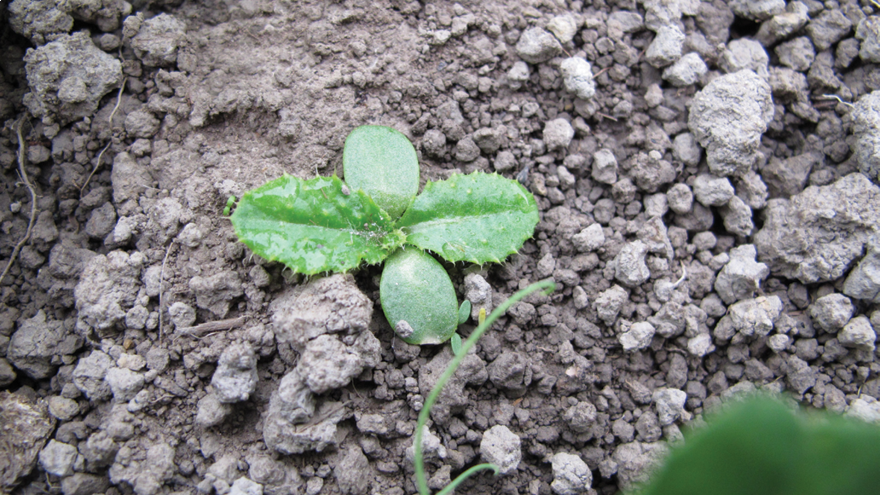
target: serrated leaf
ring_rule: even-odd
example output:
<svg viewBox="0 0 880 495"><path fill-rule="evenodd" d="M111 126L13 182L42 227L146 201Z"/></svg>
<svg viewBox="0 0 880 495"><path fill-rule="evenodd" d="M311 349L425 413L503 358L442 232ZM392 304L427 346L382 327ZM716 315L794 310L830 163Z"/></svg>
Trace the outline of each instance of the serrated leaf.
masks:
<svg viewBox="0 0 880 495"><path fill-rule="evenodd" d="M475 263L500 262L509 255L517 252L524 242L532 236L539 219L534 197L518 182L497 175L477 172L469 175L455 175L444 181L428 183L396 225L406 234L408 243L434 252L451 262L466 261Z"/></svg>
<svg viewBox="0 0 880 495"><path fill-rule="evenodd" d="M404 242L405 236L395 228L389 216L376 205L369 196L358 190L343 192L343 182L337 177L319 177L305 181L287 174L243 195L230 219L240 240L259 256L271 261L280 261L297 273L312 274L328 271L349 271L364 262L371 264L379 263Z"/></svg>
<svg viewBox="0 0 880 495"><path fill-rule="evenodd" d="M399 218L417 195L419 184L419 166L416 152L412 144L405 135L392 128L381 126L368 125L356 128L346 138L343 153L343 167L346 183L353 188L363 190L384 210L394 219Z"/></svg>

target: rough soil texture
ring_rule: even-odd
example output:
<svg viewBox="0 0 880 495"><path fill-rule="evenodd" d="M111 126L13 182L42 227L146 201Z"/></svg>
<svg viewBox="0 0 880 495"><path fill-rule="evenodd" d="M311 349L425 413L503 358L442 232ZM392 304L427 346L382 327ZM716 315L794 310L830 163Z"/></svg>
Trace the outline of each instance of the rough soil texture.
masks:
<svg viewBox="0 0 880 495"><path fill-rule="evenodd" d="M340 173L343 139L355 127L369 123L395 127L414 141L422 167L422 183L480 169L519 179L536 195L541 217L533 239L500 266L447 266L460 296L490 309L527 284L552 276L559 290L520 302L487 333L441 397L425 439L430 484L435 490L481 459L500 463L502 476L478 475L461 486L459 493L548 494L615 493L643 480L685 427L731 395L758 388L786 392L804 404L880 423L880 363L875 345L880 324L880 7L873 1L525 0L518 2L242 0L17 0L0 2L0 262L16 256L0 287L0 491L14 493L413 494L411 447L417 413L452 354L448 346L411 347L396 338L379 309L379 266L311 281L248 253L221 212L228 198L286 173L304 178Z"/></svg>

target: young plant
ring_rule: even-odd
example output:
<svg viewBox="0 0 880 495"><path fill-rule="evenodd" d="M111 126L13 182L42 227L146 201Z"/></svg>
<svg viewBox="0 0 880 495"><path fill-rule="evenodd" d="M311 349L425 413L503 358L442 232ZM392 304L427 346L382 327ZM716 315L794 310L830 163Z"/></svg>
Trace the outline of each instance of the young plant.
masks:
<svg viewBox="0 0 880 495"><path fill-rule="evenodd" d="M555 290L555 284L551 279L534 283L516 293L501 304L487 317L485 309L481 307L479 325L463 343L439 378L426 399L418 417L414 440L414 461L417 484L420 495L430 495L424 467L422 440L424 430L432 407L436 402L443 388L461 364L469 350L473 347L485 331L513 305L535 291L542 290L548 295ZM458 485L477 472L483 470L491 470L498 474L498 467L489 463L485 463L470 467L437 494L447 495L453 492Z"/></svg>
<svg viewBox="0 0 880 495"><path fill-rule="evenodd" d="M390 325L403 340L411 344L438 344L450 339L460 323L460 309L450 277L428 250L450 262L466 261L476 263L499 262L517 251L532 234L539 218L534 197L518 182L495 174L454 175L445 181L429 182L418 196L419 168L416 151L406 136L389 127L365 126L355 129L346 139L343 152L345 183L336 176L305 180L285 175L243 195L230 219L238 236L253 252L270 261L281 261L296 273L346 272L363 264L386 262L380 281L380 302Z"/></svg>

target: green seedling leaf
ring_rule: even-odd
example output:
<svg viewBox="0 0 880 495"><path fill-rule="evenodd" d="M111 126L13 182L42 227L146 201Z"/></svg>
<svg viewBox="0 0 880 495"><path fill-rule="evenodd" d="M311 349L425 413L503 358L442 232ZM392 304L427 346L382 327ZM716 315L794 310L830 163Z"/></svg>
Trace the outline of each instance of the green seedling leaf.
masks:
<svg viewBox="0 0 880 495"><path fill-rule="evenodd" d="M245 194L230 218L240 240L259 256L271 261L281 261L295 272L309 274L331 271L343 272L356 268L363 262L371 264L379 263L403 243L405 236L393 227L390 217L374 203L370 197L360 191L343 192L344 183L337 177L318 177L306 181L287 174Z"/></svg>
<svg viewBox="0 0 880 495"><path fill-rule="evenodd" d="M880 427L832 415L794 413L779 401L761 398L731 406L730 410L708 420L709 425L688 438L685 444L673 452L648 486L642 491L641 495L812 495L877 493L880 481Z"/></svg>
<svg viewBox="0 0 880 495"><path fill-rule="evenodd" d="M398 250L386 260L380 282L380 297L382 308L389 323L395 330L399 337L409 344L440 344L449 339L456 331L458 319L458 304L454 288L448 274L441 264L429 254L414 248L404 248Z"/></svg>
<svg viewBox="0 0 880 495"><path fill-rule="evenodd" d="M465 299L461 304L459 308L458 320L458 324L461 325L465 323L469 319L471 311L472 306L469 300Z"/></svg>
<svg viewBox="0 0 880 495"><path fill-rule="evenodd" d="M343 152L343 167L346 183L354 189L363 190L383 209L394 219L399 218L416 197L419 185L419 166L416 151L406 136L392 128L380 126L362 126L353 130L346 139Z"/></svg>
<svg viewBox="0 0 880 495"><path fill-rule="evenodd" d="M535 199L521 184L498 175L476 172L469 175L456 175L444 181L428 183L396 225L407 235L407 243L435 252L449 262L466 261L475 263L500 262L509 255L515 253L532 234L539 219Z"/></svg>
<svg viewBox="0 0 880 495"><path fill-rule="evenodd" d="M223 210L222 215L225 216L229 216L230 214L231 208L233 208L235 204L236 199L234 195L232 195L228 197L227 202Z"/></svg>
<svg viewBox="0 0 880 495"><path fill-rule="evenodd" d="M450 344L454 355L458 356L461 352L462 342L461 336L458 333L454 333L450 339Z"/></svg>

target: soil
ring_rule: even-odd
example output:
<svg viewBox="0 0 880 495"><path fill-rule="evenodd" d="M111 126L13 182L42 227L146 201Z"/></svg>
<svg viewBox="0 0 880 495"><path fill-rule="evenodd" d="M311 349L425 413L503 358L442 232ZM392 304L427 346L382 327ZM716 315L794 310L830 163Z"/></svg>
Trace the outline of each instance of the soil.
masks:
<svg viewBox="0 0 880 495"><path fill-rule="evenodd" d="M451 357L449 345L415 347L398 340L379 309L379 266L367 266L324 285L248 253L221 212L228 199L285 173L304 178L341 173L345 135L361 124L389 125L409 136L420 155L422 185L457 173L494 172L520 180L535 194L541 217L533 238L501 265L446 265L461 299L481 280L491 285L491 307L530 283L552 276L559 289L520 302L486 334L432 416L428 469L434 490L492 453L516 455L516 445L489 446L483 435L500 424L520 440L521 461L504 475L477 474L458 489L462 493L615 493L643 480L682 430L730 395L755 388L786 392L804 405L880 421L880 367L875 350L879 288L867 274L878 259L877 169L866 143L877 141L880 106L862 105L880 85L876 3L870 1L734 2L686 0L491 1L131 0L2 2L0 70L0 266L16 256L0 285L0 419L7 443L0 452L0 491L15 493L304 493L415 494L410 448L416 419L435 375ZM593 479L569 486L559 481L578 461L557 454L575 454L588 466ZM586 59L593 77L569 82L570 58ZM318 340L341 354L318 357ZM298 337L293 328L318 332Z"/></svg>

